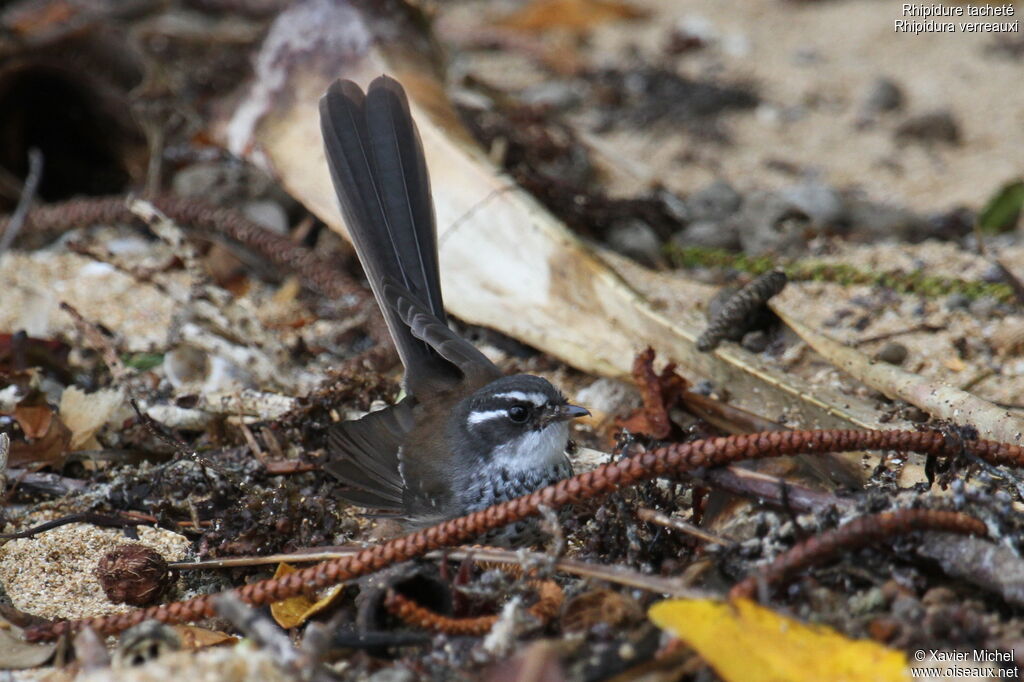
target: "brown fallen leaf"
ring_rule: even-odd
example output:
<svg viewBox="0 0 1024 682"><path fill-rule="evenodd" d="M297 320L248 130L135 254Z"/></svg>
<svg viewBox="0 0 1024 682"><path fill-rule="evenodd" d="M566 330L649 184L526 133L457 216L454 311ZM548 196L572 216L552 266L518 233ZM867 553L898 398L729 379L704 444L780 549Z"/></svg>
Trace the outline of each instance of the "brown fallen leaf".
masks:
<svg viewBox="0 0 1024 682"><path fill-rule="evenodd" d="M321 597L315 602L307 596L299 596L272 603L270 608L272 617L283 628L288 629L302 625L312 616L330 606L343 590L345 584L340 584L332 587L323 592ZM286 563L280 563L273 577L278 578L298 570Z"/></svg>
<svg viewBox="0 0 1024 682"><path fill-rule="evenodd" d="M672 431L673 425L669 416L669 410L678 404L688 387L688 382L675 372L676 365L672 363L667 364L659 375L653 369L655 354L654 348L649 347L635 357L633 368L633 376L641 393L643 406L625 418L619 418L615 420L619 427L634 433L645 434L657 439L667 439Z"/></svg>
<svg viewBox="0 0 1024 682"><path fill-rule="evenodd" d="M609 21L634 20L648 16L647 12L630 4L616 0L534 0L520 9L495 22L498 26L516 31L531 32L555 29L567 30L576 33L585 33L596 26Z"/></svg>
<svg viewBox="0 0 1024 682"><path fill-rule="evenodd" d="M10 447L8 465L12 467L19 467L34 464L48 465L55 469L59 469L63 464L63 456L68 450L68 446L71 440L71 432L55 414L49 421L47 430L40 438L27 442L13 442Z"/></svg>
<svg viewBox="0 0 1024 682"><path fill-rule="evenodd" d="M54 414L53 410L47 404L37 405L28 405L20 404L15 409L13 415L26 437L33 440L41 438L49 431Z"/></svg>

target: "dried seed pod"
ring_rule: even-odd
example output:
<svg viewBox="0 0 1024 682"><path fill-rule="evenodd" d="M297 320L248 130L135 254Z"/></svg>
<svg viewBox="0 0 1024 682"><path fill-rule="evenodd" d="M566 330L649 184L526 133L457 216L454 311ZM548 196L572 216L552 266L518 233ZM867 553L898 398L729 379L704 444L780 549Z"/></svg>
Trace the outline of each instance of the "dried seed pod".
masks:
<svg viewBox="0 0 1024 682"><path fill-rule="evenodd" d="M172 579L166 560L154 549L137 543L124 543L101 558L96 569L96 575L108 599L115 603L124 603L135 606L146 606L156 601L161 594L169 585Z"/></svg>
<svg viewBox="0 0 1024 682"><path fill-rule="evenodd" d="M730 297L711 318L706 329L697 340L696 346L699 351L706 352L713 350L724 340L742 338L744 333L751 330L750 322L753 316L765 307L766 302L781 291L788 281L785 273L780 270L773 270L757 277Z"/></svg>
<svg viewBox="0 0 1024 682"><path fill-rule="evenodd" d="M611 626L618 626L641 619L643 611L633 599L609 589L594 589L576 596L567 602L561 618L562 625L565 631L574 632L585 632L598 623L604 623Z"/></svg>

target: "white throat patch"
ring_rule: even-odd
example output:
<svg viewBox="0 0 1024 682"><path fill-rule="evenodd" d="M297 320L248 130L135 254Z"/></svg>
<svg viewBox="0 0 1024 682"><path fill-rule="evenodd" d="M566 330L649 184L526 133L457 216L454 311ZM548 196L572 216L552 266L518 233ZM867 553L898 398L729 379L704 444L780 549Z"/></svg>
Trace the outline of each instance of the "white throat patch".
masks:
<svg viewBox="0 0 1024 682"><path fill-rule="evenodd" d="M569 435L569 427L567 422L554 422L538 430L530 430L515 439L496 448L492 454L493 464L511 470L532 470L538 467L559 461L563 458Z"/></svg>

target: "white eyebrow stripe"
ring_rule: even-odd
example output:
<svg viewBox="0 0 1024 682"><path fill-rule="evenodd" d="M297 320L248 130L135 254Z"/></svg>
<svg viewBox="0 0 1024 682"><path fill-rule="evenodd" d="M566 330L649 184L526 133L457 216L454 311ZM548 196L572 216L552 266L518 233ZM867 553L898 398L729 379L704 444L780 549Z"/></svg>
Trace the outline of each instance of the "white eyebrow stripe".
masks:
<svg viewBox="0 0 1024 682"><path fill-rule="evenodd" d="M470 424L478 424L496 418L507 416L507 410L502 409L500 410L478 411L469 412L468 420Z"/></svg>
<svg viewBox="0 0 1024 682"><path fill-rule="evenodd" d="M492 397L500 399L509 399L527 402L539 407L544 405L549 401L545 394L537 392L533 392L527 393L519 391L511 391L497 394Z"/></svg>

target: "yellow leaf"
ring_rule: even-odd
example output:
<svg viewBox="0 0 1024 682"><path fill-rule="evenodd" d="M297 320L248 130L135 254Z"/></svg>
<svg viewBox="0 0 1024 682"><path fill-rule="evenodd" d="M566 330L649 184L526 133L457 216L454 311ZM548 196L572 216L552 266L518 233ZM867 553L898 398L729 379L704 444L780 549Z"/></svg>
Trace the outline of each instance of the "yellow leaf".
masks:
<svg viewBox="0 0 1024 682"><path fill-rule="evenodd" d="M238 638L219 631L211 630L194 626L180 625L172 626L180 637L183 648L188 649L198 649L225 644L231 644L237 642Z"/></svg>
<svg viewBox="0 0 1024 682"><path fill-rule="evenodd" d="M319 599L315 602L307 596L299 596L272 603L270 608L272 617L281 627L286 629L296 627L303 624L307 619L331 605L344 588L344 583L332 587L325 591ZM297 571L293 567L285 563L280 563L274 577L277 578Z"/></svg>
<svg viewBox="0 0 1024 682"><path fill-rule="evenodd" d="M904 654L867 640L851 640L827 627L807 625L780 615L751 601L743 599L725 603L708 600L668 600L653 605L647 614L655 624L673 634L694 649L727 682L816 682L827 681L864 682L903 682L908 679L907 662Z"/></svg>

